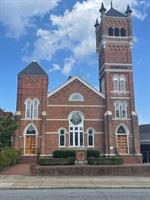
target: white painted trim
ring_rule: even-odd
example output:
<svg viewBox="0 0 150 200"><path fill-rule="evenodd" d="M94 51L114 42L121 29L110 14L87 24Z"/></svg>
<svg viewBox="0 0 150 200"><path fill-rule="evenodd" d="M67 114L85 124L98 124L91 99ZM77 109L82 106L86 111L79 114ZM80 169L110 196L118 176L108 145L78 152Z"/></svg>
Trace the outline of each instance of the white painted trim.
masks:
<svg viewBox="0 0 150 200"><path fill-rule="evenodd" d="M70 79L66 81L66 82L56 89L48 94L48 97L52 96L54 94L63 88L68 85L72 82L77 79L78 80L90 89L94 92L101 97L105 99L105 98L104 94L103 94L94 88L88 83L83 80L77 76L75 76Z"/></svg>
<svg viewBox="0 0 150 200"><path fill-rule="evenodd" d="M79 104L75 105L69 105L71 104L67 105L67 104L62 105L64 104L60 105L56 104L57 105L50 105L49 103L48 107L85 107L98 108L105 107L105 105L77 105Z"/></svg>

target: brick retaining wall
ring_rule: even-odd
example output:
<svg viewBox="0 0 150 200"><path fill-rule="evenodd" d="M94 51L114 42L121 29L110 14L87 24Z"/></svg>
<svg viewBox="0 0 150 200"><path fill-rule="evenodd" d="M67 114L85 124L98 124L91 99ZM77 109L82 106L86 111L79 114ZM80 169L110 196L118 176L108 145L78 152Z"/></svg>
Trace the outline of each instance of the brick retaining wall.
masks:
<svg viewBox="0 0 150 200"><path fill-rule="evenodd" d="M41 175L48 176L46 175L53 176L113 176L111 175L120 176L150 176L150 165L130 165L112 166L91 166L87 165L81 166L40 166L33 164L31 166L31 171L32 175Z"/></svg>

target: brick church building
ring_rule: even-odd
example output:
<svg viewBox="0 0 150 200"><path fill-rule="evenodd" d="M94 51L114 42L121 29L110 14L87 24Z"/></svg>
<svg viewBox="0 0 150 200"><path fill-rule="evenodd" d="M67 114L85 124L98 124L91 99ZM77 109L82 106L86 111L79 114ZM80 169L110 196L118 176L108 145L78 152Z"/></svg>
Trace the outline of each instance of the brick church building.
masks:
<svg viewBox="0 0 150 200"><path fill-rule="evenodd" d="M83 150L90 148L94 148L100 151L104 155L113 155L120 154L123 158L125 162L134 163L141 162L139 138L138 117L136 113L135 106L133 82L132 47L133 43L132 24L131 14L132 12L128 4L125 14L121 13L112 7L107 12L103 4L100 9L101 21L97 20L95 25L96 37L96 50L99 61L99 82L100 90L98 91L89 84L77 76L72 77L55 90L48 93L48 76L35 60L18 74L17 112L16 113L19 126L16 132L15 141L15 147L20 150L22 156L27 157L35 157L38 155L52 155L54 150L66 148L69 149L73 148Z"/></svg>

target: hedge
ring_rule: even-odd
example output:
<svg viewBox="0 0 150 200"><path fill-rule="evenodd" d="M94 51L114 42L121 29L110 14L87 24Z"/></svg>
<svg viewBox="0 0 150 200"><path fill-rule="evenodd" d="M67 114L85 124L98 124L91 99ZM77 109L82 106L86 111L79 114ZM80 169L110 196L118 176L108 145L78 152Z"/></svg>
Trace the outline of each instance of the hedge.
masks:
<svg viewBox="0 0 150 200"><path fill-rule="evenodd" d="M69 150L64 149L60 150L55 150L53 153L53 157L56 158L65 158L74 157L75 159L75 152L77 151L73 150Z"/></svg>
<svg viewBox="0 0 150 200"><path fill-rule="evenodd" d="M92 158L88 158L88 164L91 165L119 165L123 164L123 159L121 157L117 156L112 156L114 157L106 157L94 158L90 157Z"/></svg>
<svg viewBox="0 0 150 200"><path fill-rule="evenodd" d="M93 157L94 158L99 158L100 156L100 151L99 151L95 149L87 149L87 158Z"/></svg>
<svg viewBox="0 0 150 200"><path fill-rule="evenodd" d="M67 158L52 158L44 157L40 157L38 160L38 164L41 165L45 166L50 165L74 165L75 163L75 158L71 157Z"/></svg>
<svg viewBox="0 0 150 200"><path fill-rule="evenodd" d="M5 149L0 152L0 171L9 166L14 165L18 163L20 159L19 151L18 150L9 148L10 149Z"/></svg>

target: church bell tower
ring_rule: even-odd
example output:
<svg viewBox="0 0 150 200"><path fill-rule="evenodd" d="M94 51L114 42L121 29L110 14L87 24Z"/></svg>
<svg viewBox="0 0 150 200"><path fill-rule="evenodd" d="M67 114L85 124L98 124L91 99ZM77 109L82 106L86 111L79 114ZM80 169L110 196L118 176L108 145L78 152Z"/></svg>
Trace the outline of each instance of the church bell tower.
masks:
<svg viewBox="0 0 150 200"><path fill-rule="evenodd" d="M96 51L98 56L99 62L99 72L100 90L105 96L106 101L105 106L106 111L104 116L105 138L105 155L114 155L119 154L124 158L124 162L131 160L131 162L140 162L141 160L139 137L138 118L135 109L134 91L133 84L133 76L132 53L133 38L132 29L132 20L131 16L132 12L128 4L125 14L122 13L113 8L112 2L111 7L107 12L104 5L103 2L100 9L101 21L97 20L95 25L96 33Z"/></svg>

